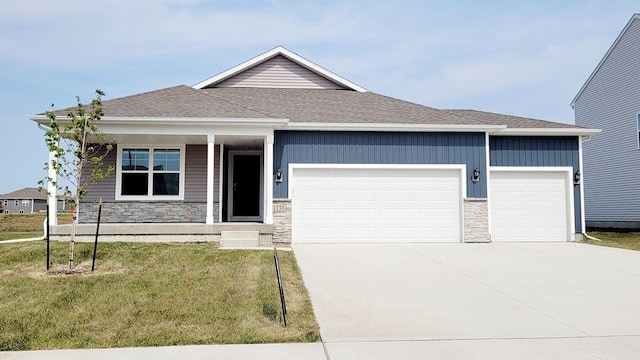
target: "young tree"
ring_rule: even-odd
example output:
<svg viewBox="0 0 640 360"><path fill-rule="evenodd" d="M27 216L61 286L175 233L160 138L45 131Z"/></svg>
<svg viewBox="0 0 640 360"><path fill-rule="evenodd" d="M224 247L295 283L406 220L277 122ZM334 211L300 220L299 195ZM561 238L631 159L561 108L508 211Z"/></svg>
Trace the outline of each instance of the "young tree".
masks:
<svg viewBox="0 0 640 360"><path fill-rule="evenodd" d="M114 170L113 166L104 167L103 160L108 153L113 149L113 142L106 141L106 136L98 129L98 123L104 114L102 100L104 93L100 90L96 90L94 98L88 106L82 104L79 97L76 97L77 106L68 111L66 120L58 120L54 111L47 111L46 115L49 119L49 129L45 134L45 141L49 151L54 154L52 161L44 166L46 170L53 170L59 178L66 180L70 185L61 186L59 182L48 176L39 182L41 189L46 183L51 182L55 185L56 191L62 191L63 196L69 198L72 220L69 253L69 270L73 269L74 264L74 245L75 241L77 212L80 202L87 194L87 190L89 186L110 175Z"/></svg>

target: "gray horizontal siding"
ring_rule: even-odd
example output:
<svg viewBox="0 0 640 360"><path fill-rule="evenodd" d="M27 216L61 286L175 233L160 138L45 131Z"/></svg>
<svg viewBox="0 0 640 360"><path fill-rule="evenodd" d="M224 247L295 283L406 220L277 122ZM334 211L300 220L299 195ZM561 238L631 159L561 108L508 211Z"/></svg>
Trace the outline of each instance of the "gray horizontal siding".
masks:
<svg viewBox="0 0 640 360"><path fill-rule="evenodd" d="M539 166L537 167L571 166L574 173L580 169L579 150L578 137L519 137L511 136L507 137L497 136L492 136L490 139L490 166ZM580 184L574 187L574 210L576 229L574 230L578 233L582 231L581 220L581 209Z"/></svg>
<svg viewBox="0 0 640 360"><path fill-rule="evenodd" d="M216 85L216 87L251 87L274 88L296 88L319 89L343 89L343 87L291 61L283 56L279 55L247 70L228 79Z"/></svg>
<svg viewBox="0 0 640 360"><path fill-rule="evenodd" d="M471 174L474 168L479 168L482 174L486 173L485 133L395 133L373 132L334 132L276 131L274 145L274 170L283 169L283 182L274 186L274 198L288 198L288 164L293 163L365 164L465 164L467 168L467 197L486 198L486 183L483 176L477 183L471 182Z"/></svg>
<svg viewBox="0 0 640 360"><path fill-rule="evenodd" d="M640 152L638 148L637 115L640 109L640 21L636 18L587 85L575 103L575 119L577 125L604 130L583 145L586 221L640 221L640 181L636 181L640 167Z"/></svg>
<svg viewBox="0 0 640 360"><path fill-rule="evenodd" d="M82 202L98 202L101 196L104 201L111 201L115 200L116 172L117 146L114 146L114 148L103 160L103 164L104 170L110 166L114 168L114 170L110 176L93 184L88 187L88 194Z"/></svg>
<svg viewBox="0 0 640 360"><path fill-rule="evenodd" d="M206 202L206 193L207 185L206 181L207 169L207 145L187 145L185 155L185 202ZM116 170L112 175L90 186L84 202L97 202L101 196L104 201L115 201L116 175ZM216 145L215 151L214 184L214 202L218 202L219 156L219 149ZM116 167L117 147L107 155L104 161L104 166L111 166Z"/></svg>

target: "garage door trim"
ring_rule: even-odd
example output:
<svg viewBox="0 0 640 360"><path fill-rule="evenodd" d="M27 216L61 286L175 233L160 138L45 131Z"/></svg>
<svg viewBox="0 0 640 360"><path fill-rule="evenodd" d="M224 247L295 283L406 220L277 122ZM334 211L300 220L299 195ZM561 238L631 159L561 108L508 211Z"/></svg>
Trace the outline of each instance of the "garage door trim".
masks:
<svg viewBox="0 0 640 360"><path fill-rule="evenodd" d="M565 179L565 183L567 218L567 228L566 241L571 241L574 233L575 233L575 213L574 200L573 167L526 167L494 166L489 167L490 176L496 172L537 172L541 173L548 172L563 173ZM490 227L492 226L491 222L492 216L491 184L490 183L488 191L489 197L488 206Z"/></svg>
<svg viewBox="0 0 640 360"><path fill-rule="evenodd" d="M466 197L466 164L326 164L304 163L290 163L288 167L288 198L293 200L295 188L294 190L295 183L294 178L297 169L312 169L317 170L326 169L341 170L339 169L360 170L374 170L378 169L383 170L431 170L435 171L440 170L452 171L458 174L458 216L459 242L464 242L464 218L463 214L464 208L464 200Z"/></svg>

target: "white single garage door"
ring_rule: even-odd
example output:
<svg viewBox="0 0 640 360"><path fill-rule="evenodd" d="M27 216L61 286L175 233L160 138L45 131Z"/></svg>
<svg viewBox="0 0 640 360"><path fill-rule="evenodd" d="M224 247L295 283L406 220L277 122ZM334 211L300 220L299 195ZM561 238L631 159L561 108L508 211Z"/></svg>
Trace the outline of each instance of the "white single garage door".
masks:
<svg viewBox="0 0 640 360"><path fill-rule="evenodd" d="M491 170L491 179L489 200L491 208L491 235L492 241L569 241L573 201L568 177L571 172L563 171L527 171Z"/></svg>
<svg viewBox="0 0 640 360"><path fill-rule="evenodd" d="M292 169L290 180L292 204L292 241L296 243L350 243L373 242L461 242L461 196L462 192L461 177L462 169L380 168L359 168L301 167Z"/></svg>

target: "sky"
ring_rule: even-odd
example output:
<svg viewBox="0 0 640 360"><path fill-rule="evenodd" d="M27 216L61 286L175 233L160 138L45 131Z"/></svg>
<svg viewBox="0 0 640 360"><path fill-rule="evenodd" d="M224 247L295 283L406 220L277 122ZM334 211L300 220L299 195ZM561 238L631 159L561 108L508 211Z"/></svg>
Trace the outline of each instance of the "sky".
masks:
<svg viewBox="0 0 640 360"><path fill-rule="evenodd" d="M437 108L475 109L573 124L572 100L633 14L640 12L638 0L580 0L478 1L333 0L251 1L227 0L56 0L0 0L0 174L0 194L36 185L45 175L43 167L48 158L43 133L28 116L46 111L52 103L57 108L74 106L76 95L89 103L96 89L104 90L106 100L177 85L193 85L279 45L371 91Z"/></svg>

